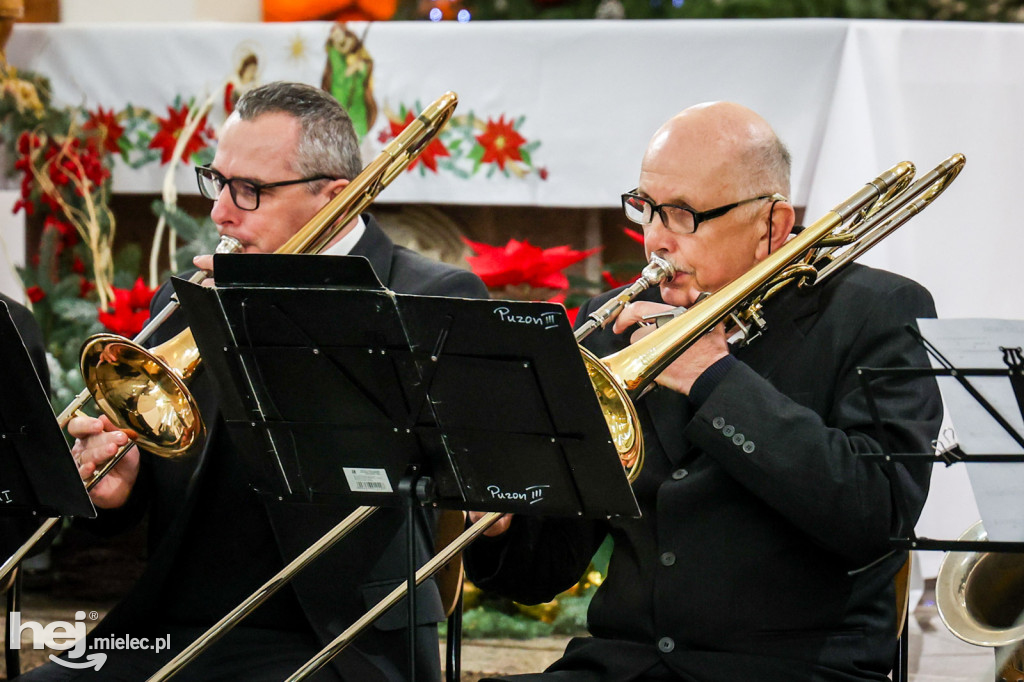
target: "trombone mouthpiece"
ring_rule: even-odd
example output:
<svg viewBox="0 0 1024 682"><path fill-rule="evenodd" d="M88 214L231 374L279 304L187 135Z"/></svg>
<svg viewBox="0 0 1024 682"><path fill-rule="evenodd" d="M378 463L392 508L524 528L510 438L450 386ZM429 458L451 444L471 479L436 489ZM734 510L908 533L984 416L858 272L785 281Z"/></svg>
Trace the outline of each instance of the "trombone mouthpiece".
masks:
<svg viewBox="0 0 1024 682"><path fill-rule="evenodd" d="M226 235L222 235L218 244L215 250L215 254L235 253L243 250L243 246L240 241L233 237Z"/></svg>
<svg viewBox="0 0 1024 682"><path fill-rule="evenodd" d="M652 254L649 262L640 275L651 285L658 284L662 282L668 282L673 279L676 271L672 263L656 254Z"/></svg>

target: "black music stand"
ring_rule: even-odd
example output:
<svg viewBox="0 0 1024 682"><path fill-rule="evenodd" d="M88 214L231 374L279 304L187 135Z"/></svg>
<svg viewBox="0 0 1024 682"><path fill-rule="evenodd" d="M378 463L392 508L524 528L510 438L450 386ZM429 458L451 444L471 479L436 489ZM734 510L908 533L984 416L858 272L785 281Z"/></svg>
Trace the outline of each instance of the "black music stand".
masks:
<svg viewBox="0 0 1024 682"><path fill-rule="evenodd" d="M0 392L0 516L72 516L94 518L96 513L61 430L58 426L48 399L6 305L0 301L0 357L4 357L4 387Z"/></svg>
<svg viewBox="0 0 1024 682"><path fill-rule="evenodd" d="M32 533L31 517L77 516L94 517L96 512L77 471L77 467L51 409L48 398L6 304L0 300L0 355L3 359L4 383L0 395L0 533L8 537L0 537L0 562L13 550L7 544L16 546ZM16 566L11 573L11 582L7 587L6 610L8 623L12 611L19 610L21 573ZM5 658L9 675L17 675L20 668L19 650L9 647L5 636ZM23 521L14 517L25 517Z"/></svg>
<svg viewBox="0 0 1024 682"><path fill-rule="evenodd" d="M1016 390L1024 379L1024 362L1012 363L1007 359L1007 369L956 367L914 327L907 325L906 330L917 339L941 367L934 368L899 367L895 368L858 368L858 373L874 425L880 434L881 453L866 453L861 457L882 462L894 484L900 527L906 529L906 534L890 538L896 548L914 550L1024 552L1024 542L996 541L975 542L917 537L911 524L907 523L906 495L894 470L894 462L930 461L950 466L957 462L1000 463L1024 463L1024 454L994 453L966 453L959 444L953 443L935 453L894 453L884 431L871 384L874 379L909 379L925 377L950 377L956 380L1011 439L1024 449L1024 436L1008 420L970 381L970 377L1006 377L1014 391L1017 409L1024 415L1024 391Z"/></svg>
<svg viewBox="0 0 1024 682"><path fill-rule="evenodd" d="M255 490L272 498L319 504L397 506L432 505L443 508L578 517L639 516L639 509L614 448L562 306L546 303L457 299L395 294L381 286L365 258L352 257L217 255L217 289L205 288L175 280L174 286L206 364L218 387L226 426L242 453Z"/></svg>
<svg viewBox="0 0 1024 682"><path fill-rule="evenodd" d="M1024 448L1024 436L1015 429L1003 414L984 397L971 382L970 377L1003 377L1009 381L1014 392L1017 408L1024 417L1024 360L1018 347L1015 355L1001 347L1007 369L977 368L957 368L912 325L905 328L939 364L939 368L900 367L896 368L858 368L859 378L874 425L880 436L881 453L865 453L861 457L880 462L893 486L898 533L889 540L894 549L931 551L1024 553L1024 542L1000 541L974 541L954 539L936 539L917 536L909 517L907 496L895 467L896 462L914 462L929 461L950 466L958 462L1003 463L1024 462L1024 454L966 453L958 443L950 443L933 453L894 453L885 432L872 388L872 381L876 379L910 379L926 377L951 377L957 381L1012 440ZM909 609L904 617L903 635L898 642L896 665L893 672L893 680L905 681L908 676L908 648L905 640Z"/></svg>

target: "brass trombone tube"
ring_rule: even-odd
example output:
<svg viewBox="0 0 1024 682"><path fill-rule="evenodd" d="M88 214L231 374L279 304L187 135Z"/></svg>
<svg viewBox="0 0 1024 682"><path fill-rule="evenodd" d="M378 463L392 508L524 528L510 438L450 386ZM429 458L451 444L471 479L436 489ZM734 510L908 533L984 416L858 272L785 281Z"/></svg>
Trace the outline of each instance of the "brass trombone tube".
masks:
<svg viewBox="0 0 1024 682"><path fill-rule="evenodd" d="M376 511L379 507L361 506L310 546L256 591L150 677L147 682L155 682L171 678L196 657L217 641L233 627L274 594L297 574L322 553L328 550Z"/></svg>
<svg viewBox="0 0 1024 682"><path fill-rule="evenodd" d="M875 214L868 218L851 231L858 236L857 241L847 248L838 247L824 255L831 260L819 269L815 282L822 281L841 268L859 257L919 213L945 190L961 171L966 160L964 155L959 153L950 156L929 172L917 180Z"/></svg>
<svg viewBox="0 0 1024 682"><path fill-rule="evenodd" d="M353 641L355 637L408 594L408 582L397 587L305 664L288 678L286 682L298 682L317 672ZM499 519L503 516L503 512L489 512L479 519L448 545L428 561L416 572L415 581L416 586L431 577Z"/></svg>

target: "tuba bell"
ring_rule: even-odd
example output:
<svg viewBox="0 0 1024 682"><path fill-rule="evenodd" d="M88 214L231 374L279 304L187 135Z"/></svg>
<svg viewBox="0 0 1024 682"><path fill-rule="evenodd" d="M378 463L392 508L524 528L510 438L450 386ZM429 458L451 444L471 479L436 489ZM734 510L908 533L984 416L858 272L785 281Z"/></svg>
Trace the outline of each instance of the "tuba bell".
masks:
<svg viewBox="0 0 1024 682"><path fill-rule="evenodd" d="M936 604L942 621L953 634L965 642L982 647L995 647L998 673L996 679L1005 682L1024 682L1024 654L1021 650L1021 644L1024 640L1024 555L1004 552L948 552L941 563L936 582ZM966 530L957 540L976 542L989 540L982 523L978 521Z"/></svg>

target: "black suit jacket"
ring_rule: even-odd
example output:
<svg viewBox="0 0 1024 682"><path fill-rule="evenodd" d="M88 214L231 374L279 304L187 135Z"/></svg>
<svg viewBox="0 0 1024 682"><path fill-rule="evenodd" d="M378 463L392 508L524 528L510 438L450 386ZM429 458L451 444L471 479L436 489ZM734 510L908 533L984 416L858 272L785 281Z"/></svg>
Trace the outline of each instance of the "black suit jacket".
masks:
<svg viewBox="0 0 1024 682"><path fill-rule="evenodd" d="M940 424L941 405L934 380L877 380L872 387L884 422L881 430L872 422L857 375L857 367L928 366L926 355L903 328L917 318L935 316L931 298L921 286L895 275L854 265L807 293L789 290L767 304L765 336L733 354L738 359L701 404L659 386L638 402L647 448L647 463L634 487L644 518L592 523L516 518L506 536L480 541L468 552L467 567L476 584L528 602L545 601L575 582L608 532L615 543L607 578L595 596L588 615L593 639L575 641L552 670L602 670L601 680L629 681L654 665L668 665L684 680L884 680L892 662L896 630L893 577L906 555L889 551L890 535L915 523L927 491L931 466L896 466L893 472L859 455L882 450L878 439L886 437L893 452L927 452ZM587 345L601 357L628 345L628 336L605 331L593 334ZM896 512L898 489L906 502L908 517L900 521ZM580 320L609 294L580 311ZM531 557L527 566L514 557Z"/></svg>
<svg viewBox="0 0 1024 682"><path fill-rule="evenodd" d="M214 459L235 452L218 413L218 402L209 379L201 374L189 385L210 430L205 448L195 459L167 460L143 454L142 472L128 502L123 508L103 513L93 529L102 533L116 532L149 511L151 556L145 573L133 590L96 629L101 634L159 628L161 614L151 612L173 581L182 579L172 571L181 561L180 553L197 524L232 525L244 532L252 518L209 518L206 506L216 493L200 494ZM291 586L309 629L325 646L406 577L404 511L384 508L376 513L293 580ZM381 283L398 293L475 298L487 298L485 285L471 272L434 261L392 243L370 215L366 215L366 231L351 253L368 258ZM405 680L405 612L399 607L364 633L332 663L346 680ZM256 501L254 495L244 508L262 523L269 522L276 545L271 560L279 569L341 520L352 509ZM430 581L418 589L418 622L424 626L418 649L418 680L439 678L436 623L444 618L436 586ZM236 604L272 575L272 571L252 585L227 586L238 593L227 600L199 579L186 586L192 596ZM429 558L433 544L433 516L423 513L418 522L420 564ZM152 340L157 345L182 329L184 324L179 311ZM155 313L167 303L173 291L167 283L155 295L150 309ZM236 547L227 552L259 551L248 547ZM228 527L222 535L231 537L235 533Z"/></svg>

